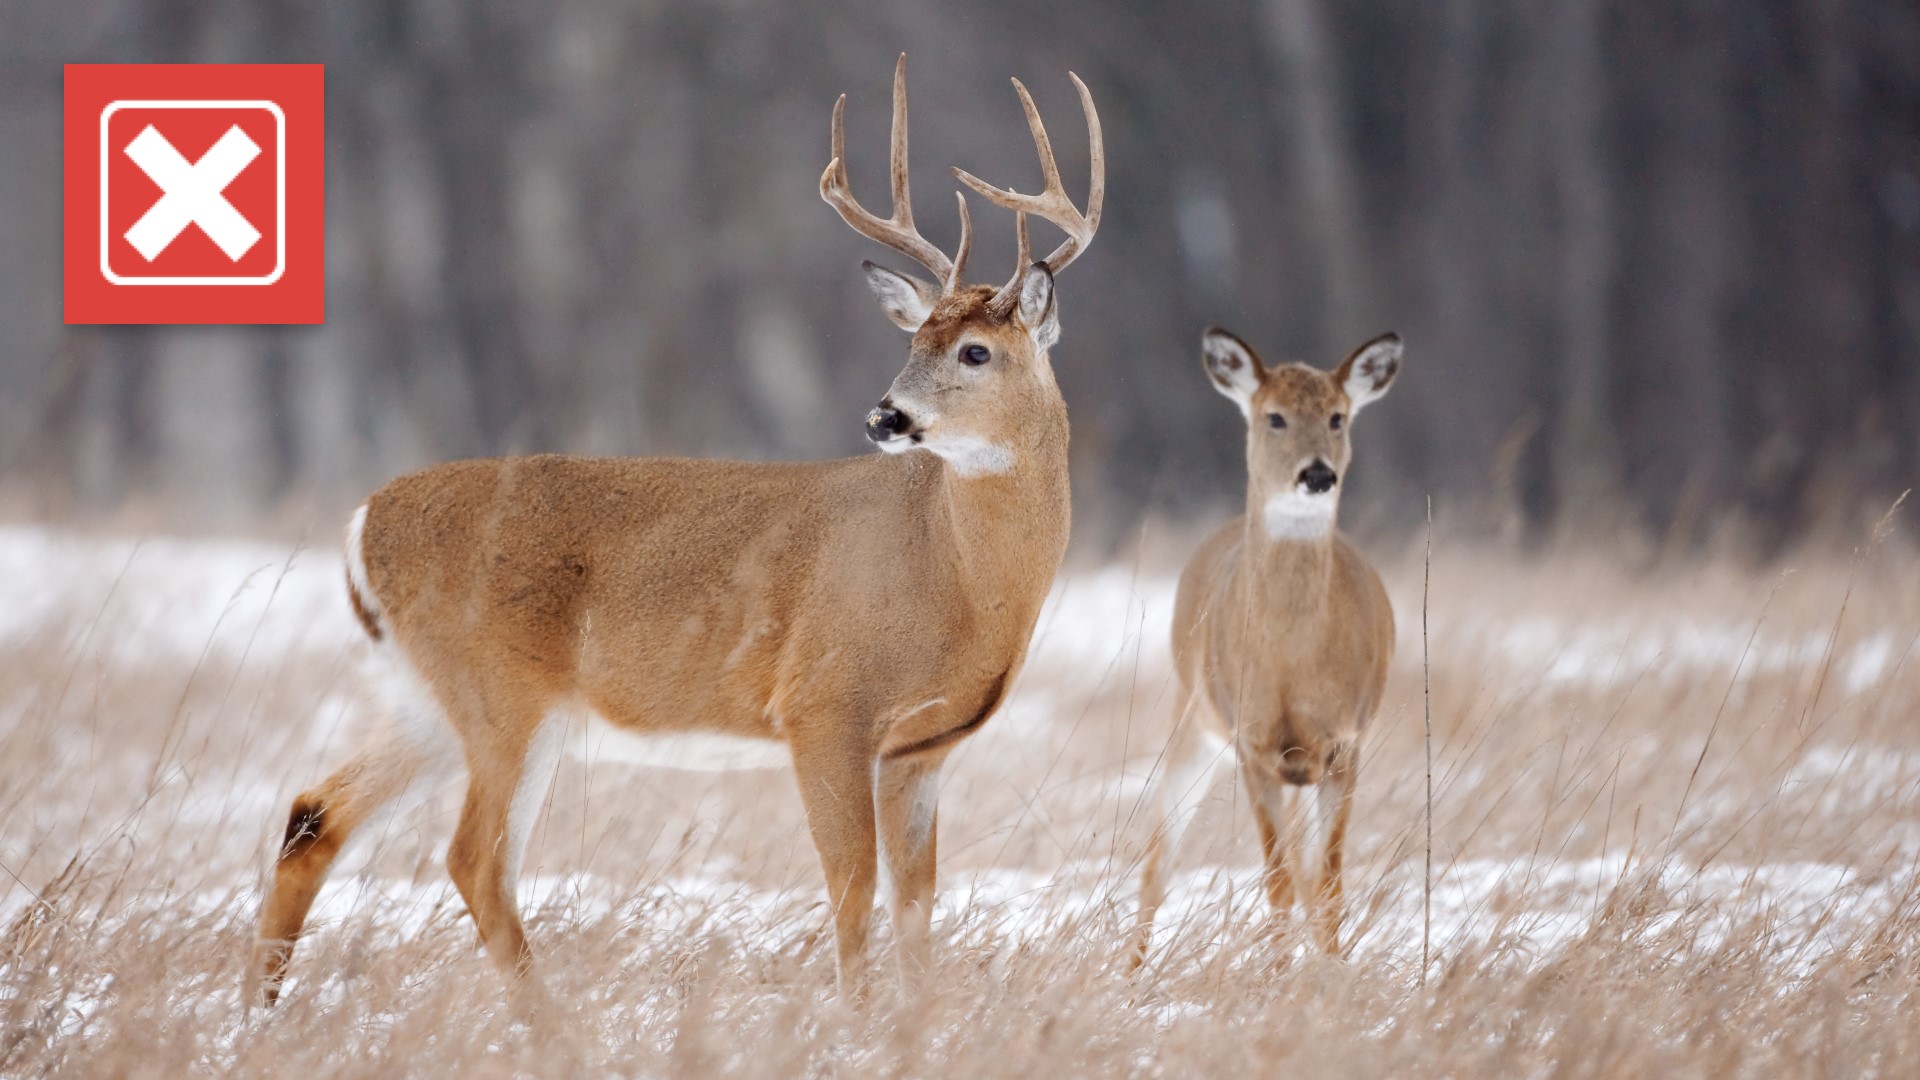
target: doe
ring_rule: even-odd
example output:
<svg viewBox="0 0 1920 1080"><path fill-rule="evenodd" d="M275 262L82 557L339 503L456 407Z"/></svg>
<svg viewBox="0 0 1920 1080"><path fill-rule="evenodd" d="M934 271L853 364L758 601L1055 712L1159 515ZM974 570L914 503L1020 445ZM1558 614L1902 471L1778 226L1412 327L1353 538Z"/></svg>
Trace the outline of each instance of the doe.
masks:
<svg viewBox="0 0 1920 1080"><path fill-rule="evenodd" d="M1277 915L1286 915L1297 897L1306 900L1320 945L1331 954L1340 947L1342 852L1358 773L1357 739L1379 705L1393 648L1394 624L1389 600L1376 572L1335 526L1341 480L1351 462L1350 425L1356 412L1385 393L1401 367L1402 341L1391 333L1362 344L1332 373L1299 364L1265 365L1244 340L1214 327L1202 339L1203 365L1216 389L1235 403L1246 418L1246 512L1213 532L1186 566L1178 586L1171 643L1179 686L1175 722L1155 796L1159 815L1142 872L1132 963L1143 961L1179 843L1221 758L1236 761L1261 838L1266 896ZM1310 864L1316 823L1320 866Z"/></svg>

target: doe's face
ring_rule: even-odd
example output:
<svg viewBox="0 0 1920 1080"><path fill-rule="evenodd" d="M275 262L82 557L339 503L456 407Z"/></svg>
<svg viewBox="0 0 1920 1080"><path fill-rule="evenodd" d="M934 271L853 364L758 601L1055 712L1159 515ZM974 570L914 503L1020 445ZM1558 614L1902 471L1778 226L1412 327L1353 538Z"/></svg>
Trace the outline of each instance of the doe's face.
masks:
<svg viewBox="0 0 1920 1080"><path fill-rule="evenodd" d="M1386 334L1359 347L1331 373L1296 362L1267 367L1242 339L1215 327L1203 336L1203 363L1216 389L1239 406L1248 423L1247 453L1250 493L1258 504L1267 533L1275 540L1313 540L1332 529L1341 488L1351 457L1350 429L1354 413L1385 393L1398 373L1402 348L1398 335Z"/></svg>
<svg viewBox="0 0 1920 1080"><path fill-rule="evenodd" d="M884 452L897 453L924 448L945 459L963 478L1009 472L1035 437L1032 425L1044 423L1059 403L1059 394L1046 350L1058 337L1050 274L1037 265L1028 272L1020 300L1003 316L989 310L987 302L997 291L989 286L962 287L943 294L920 282L869 264L869 279L896 324L914 332L907 364L867 421L867 436Z"/></svg>

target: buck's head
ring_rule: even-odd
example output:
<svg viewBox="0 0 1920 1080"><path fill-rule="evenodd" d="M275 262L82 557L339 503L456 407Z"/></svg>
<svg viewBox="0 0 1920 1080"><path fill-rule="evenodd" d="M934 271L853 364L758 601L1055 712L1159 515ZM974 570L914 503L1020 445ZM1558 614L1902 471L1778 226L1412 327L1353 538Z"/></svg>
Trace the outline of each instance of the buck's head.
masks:
<svg viewBox="0 0 1920 1080"><path fill-rule="evenodd" d="M1340 489L1351 456L1350 425L1359 410L1385 394L1399 371L1403 345L1397 334L1385 334L1358 347L1332 373L1295 363L1266 366L1247 343L1225 330L1210 327L1202 336L1202 362L1215 388L1239 407L1248 422L1249 513L1257 511L1273 539L1315 540L1328 534L1334 522Z"/></svg>
<svg viewBox="0 0 1920 1080"><path fill-rule="evenodd" d="M1039 153L1047 190L1035 197L997 189L956 168L955 176L993 203L1016 212L1018 250L1014 274L1003 286L965 285L962 279L972 240L965 194L956 193L961 227L959 246L953 259L919 235L913 221L907 170L907 112L903 55L895 68L892 165L893 217L883 220L860 207L849 192L844 161L843 96L834 107L832 159L821 181L821 195L853 229L918 261L934 274L932 281L864 262L869 284L891 321L913 334L907 365L866 420L866 434L883 451L898 453L923 448L943 457L963 478L1007 472L1025 449L1065 419L1047 352L1060 336L1054 276L1082 252L1097 230L1104 190L1103 148L1097 115L1086 87L1074 76L1089 128L1092 171L1087 213L1081 215L1065 194L1044 128L1026 88L1014 79ZM1026 223L1029 212L1054 223L1069 235L1045 261L1030 260Z"/></svg>

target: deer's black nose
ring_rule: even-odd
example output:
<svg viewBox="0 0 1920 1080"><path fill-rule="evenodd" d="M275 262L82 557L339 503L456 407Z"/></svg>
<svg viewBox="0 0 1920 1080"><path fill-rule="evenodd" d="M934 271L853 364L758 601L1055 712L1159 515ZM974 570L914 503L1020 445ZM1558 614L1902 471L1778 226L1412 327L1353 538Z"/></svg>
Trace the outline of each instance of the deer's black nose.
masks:
<svg viewBox="0 0 1920 1080"><path fill-rule="evenodd" d="M893 437L907 432L912 426L911 419L904 413L892 407L888 401L884 401L866 416L866 435L872 441L878 443L887 441Z"/></svg>
<svg viewBox="0 0 1920 1080"><path fill-rule="evenodd" d="M1317 459L1299 474L1298 480L1311 494L1319 494L1327 492L1337 483L1337 473L1325 462Z"/></svg>

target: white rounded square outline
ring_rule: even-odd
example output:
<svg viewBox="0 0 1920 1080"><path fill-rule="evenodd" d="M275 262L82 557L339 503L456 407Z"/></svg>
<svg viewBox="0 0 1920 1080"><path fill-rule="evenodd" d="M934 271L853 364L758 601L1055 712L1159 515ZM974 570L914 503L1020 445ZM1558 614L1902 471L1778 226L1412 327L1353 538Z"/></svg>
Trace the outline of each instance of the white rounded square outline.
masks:
<svg viewBox="0 0 1920 1080"><path fill-rule="evenodd" d="M285 183L286 118L282 109L274 102L266 100L148 100L125 99L111 102L102 110L100 124L100 270L109 283L122 286L171 285L219 286L224 285L272 285L282 278L286 262L286 206ZM243 108L261 109L270 113L276 121L276 265L268 275L244 277L195 276L121 276L112 271L109 262L110 246L108 180L110 172L109 121L112 115L123 108L172 108L176 109Z"/></svg>

